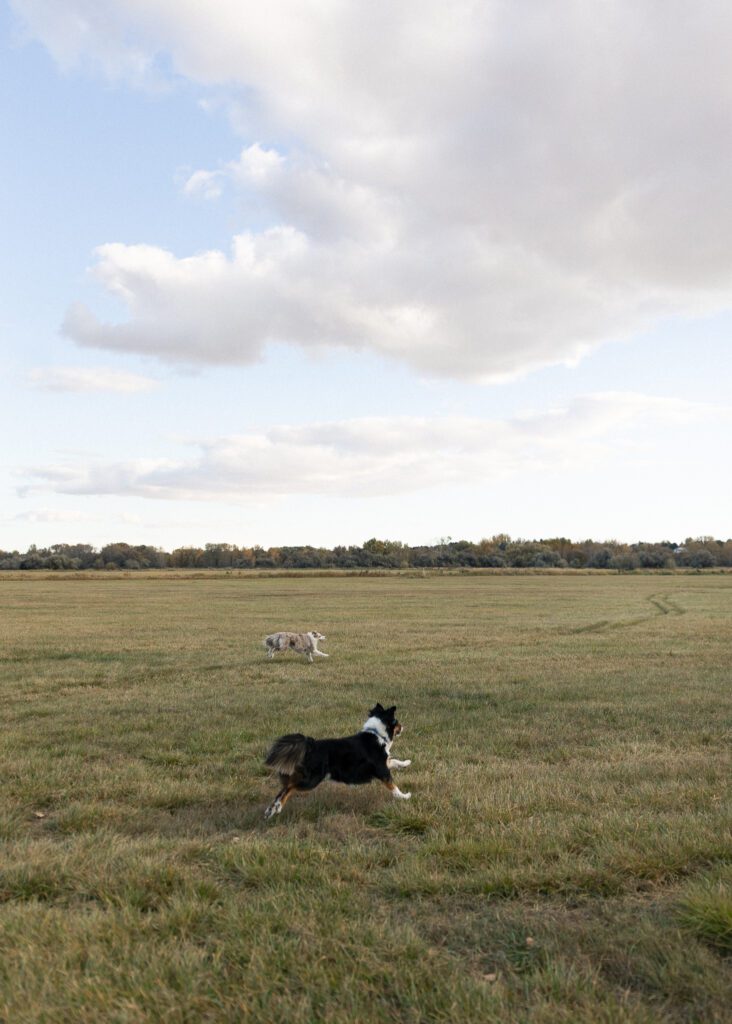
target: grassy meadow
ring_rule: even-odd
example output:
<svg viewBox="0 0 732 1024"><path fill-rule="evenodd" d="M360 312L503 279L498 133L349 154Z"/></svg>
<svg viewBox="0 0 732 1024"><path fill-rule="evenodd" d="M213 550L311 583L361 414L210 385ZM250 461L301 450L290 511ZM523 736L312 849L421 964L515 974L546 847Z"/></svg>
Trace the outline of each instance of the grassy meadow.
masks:
<svg viewBox="0 0 732 1024"><path fill-rule="evenodd" d="M732 652L732 575L503 574L439 576L267 576L160 572L156 574L0 574L0 1020L5 1024L257 1022L262 1024L476 1022L723 1022L732 1020L732 850L730 808ZM266 823L261 815L277 788L261 761L269 741L290 730L322 736L356 732L376 700L396 705L405 730L393 753L414 763L394 776L412 801L396 801L378 784L352 789L325 782L313 795L293 797L281 815ZM280 628L321 630L330 659L266 658L261 637Z"/></svg>

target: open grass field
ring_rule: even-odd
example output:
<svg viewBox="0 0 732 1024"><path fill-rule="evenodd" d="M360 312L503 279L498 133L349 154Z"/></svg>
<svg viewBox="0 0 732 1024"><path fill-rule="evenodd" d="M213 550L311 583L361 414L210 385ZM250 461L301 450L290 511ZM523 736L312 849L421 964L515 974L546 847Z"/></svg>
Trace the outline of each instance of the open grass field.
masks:
<svg viewBox="0 0 732 1024"><path fill-rule="evenodd" d="M732 1020L732 849L730 809L732 654L732 575L520 575L393 577L191 577L162 574L77 578L0 574L0 1022L54 1024L235 1022L409 1022L720 1022ZM355 732L376 700L396 705L405 730L393 753L414 763L395 775L412 801L394 801L380 785L348 789L326 782L313 795L293 797L281 815L266 823L261 814L277 788L261 761L269 741L289 730L324 736ZM330 657L311 665L293 655L268 663L260 638L278 628L322 630Z"/></svg>

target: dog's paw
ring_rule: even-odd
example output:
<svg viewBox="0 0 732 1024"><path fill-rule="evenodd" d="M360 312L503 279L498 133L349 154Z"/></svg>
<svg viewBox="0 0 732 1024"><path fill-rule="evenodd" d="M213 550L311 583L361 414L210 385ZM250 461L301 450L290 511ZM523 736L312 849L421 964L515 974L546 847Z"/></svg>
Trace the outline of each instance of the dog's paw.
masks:
<svg viewBox="0 0 732 1024"><path fill-rule="evenodd" d="M412 763L412 759L408 759L404 761L403 760L402 765L404 767L409 767Z"/></svg>
<svg viewBox="0 0 732 1024"><path fill-rule="evenodd" d="M411 792L407 793L402 792L398 790L396 790L394 795L399 799L407 800L411 798Z"/></svg>
<svg viewBox="0 0 732 1024"><path fill-rule="evenodd" d="M280 800L276 800L265 810L264 815L265 820L278 813L280 813L282 809L282 805Z"/></svg>

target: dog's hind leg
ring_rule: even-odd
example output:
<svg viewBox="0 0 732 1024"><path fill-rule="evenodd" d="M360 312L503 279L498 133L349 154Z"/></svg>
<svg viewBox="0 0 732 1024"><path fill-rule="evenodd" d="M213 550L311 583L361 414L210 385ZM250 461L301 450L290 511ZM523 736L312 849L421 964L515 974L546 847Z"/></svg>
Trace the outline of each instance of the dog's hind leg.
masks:
<svg viewBox="0 0 732 1024"><path fill-rule="evenodd" d="M273 801L267 808L264 813L265 820L273 816L273 815L281 813L282 809L289 798L296 789L296 787L290 776L287 779L282 788Z"/></svg>

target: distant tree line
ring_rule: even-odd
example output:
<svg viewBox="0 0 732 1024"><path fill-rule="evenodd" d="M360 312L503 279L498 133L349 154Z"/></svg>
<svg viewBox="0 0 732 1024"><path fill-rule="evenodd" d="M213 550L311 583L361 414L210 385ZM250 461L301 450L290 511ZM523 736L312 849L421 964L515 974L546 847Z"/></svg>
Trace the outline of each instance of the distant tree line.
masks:
<svg viewBox="0 0 732 1024"><path fill-rule="evenodd" d="M538 540L513 539L504 533L476 542L444 538L435 544L414 546L395 541L371 539L360 546L338 546L331 549L311 546L247 547L224 543L209 543L202 547L182 547L169 552L153 546L112 543L98 549L88 544L55 544L42 549L33 545L25 552L0 550L0 569L88 570L128 570L176 568L199 569L322 569L507 568L592 568L617 570L732 567L732 538L724 541L705 536L687 539L680 543L668 541L625 544L613 541L597 542L590 540L575 542L563 537Z"/></svg>

